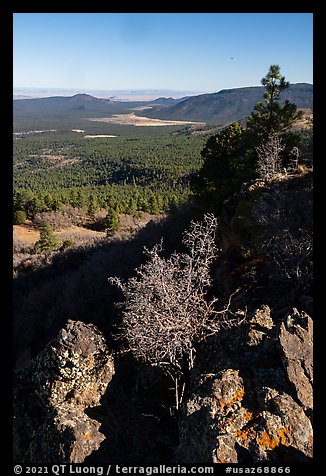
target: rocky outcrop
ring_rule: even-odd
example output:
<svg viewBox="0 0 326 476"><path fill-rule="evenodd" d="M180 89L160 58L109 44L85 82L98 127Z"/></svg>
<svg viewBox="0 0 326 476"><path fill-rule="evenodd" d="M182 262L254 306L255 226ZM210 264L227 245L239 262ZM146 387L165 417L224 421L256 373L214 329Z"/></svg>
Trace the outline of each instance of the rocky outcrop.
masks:
<svg viewBox="0 0 326 476"><path fill-rule="evenodd" d="M312 341L313 337L312 326L312 319L304 312L299 313L296 309L280 326L279 339L279 344L282 352L284 364L290 382L292 383L297 399L306 410L312 410L313 402L311 388L313 380L313 354Z"/></svg>
<svg viewBox="0 0 326 476"><path fill-rule="evenodd" d="M264 306L255 312L249 321L219 334L205 344L206 349L202 351L205 356L198 364L191 387L192 392L186 404L180 428L180 444L176 454L179 463L239 463L267 461L282 462L308 462L312 457L312 425L310 420L312 403L312 320L307 314L298 312L295 308L281 323L274 324L268 306Z"/></svg>
<svg viewBox="0 0 326 476"><path fill-rule="evenodd" d="M295 307L312 315L313 309L312 290L313 286L312 227L313 174L309 172L301 175L284 176L282 180L276 180L268 183L258 180L243 184L241 191L224 202L220 218L219 241L222 251L220 259L216 267L216 282L223 288L226 298L240 287L242 291L235 298L238 308L254 310L265 303L281 316Z"/></svg>
<svg viewBox="0 0 326 476"><path fill-rule="evenodd" d="M104 438L103 434L99 431L100 423L92 419L85 413L85 409L99 405L101 398L114 374L114 366L112 357L108 350L104 337L94 325L69 320L66 325L60 332L31 363L28 368L17 371L15 377L14 410L14 454L16 462L49 463L65 463L69 462L80 463L90 454L99 447Z"/></svg>

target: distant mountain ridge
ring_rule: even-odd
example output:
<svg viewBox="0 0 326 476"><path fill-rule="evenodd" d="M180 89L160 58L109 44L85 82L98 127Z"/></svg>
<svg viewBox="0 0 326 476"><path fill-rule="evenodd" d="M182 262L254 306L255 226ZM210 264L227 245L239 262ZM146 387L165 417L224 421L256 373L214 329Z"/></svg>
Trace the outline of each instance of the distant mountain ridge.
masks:
<svg viewBox="0 0 326 476"><path fill-rule="evenodd" d="M166 106L161 103L138 113L141 115L161 119L178 120L201 121L217 124L223 124L245 118L251 113L254 107L258 102L263 101L263 96L265 89L262 85L261 86L248 87L222 90L216 93L203 94L180 99L175 103ZM313 85L306 83L297 83L292 85L281 94L281 102L288 100L296 104L299 109L312 109L313 105Z"/></svg>
<svg viewBox="0 0 326 476"><path fill-rule="evenodd" d="M152 101L151 100L151 104L156 105L168 106L177 104L189 98L191 96L185 96L187 97L177 98L178 99L171 97L160 97Z"/></svg>
<svg viewBox="0 0 326 476"><path fill-rule="evenodd" d="M78 93L72 96L53 96L40 98L18 99L13 99L13 119L17 126L20 122L31 121L37 124L37 128L43 128L43 123L47 122L48 128L57 128L62 124L71 121L78 121L92 117L109 117L115 114L130 112L130 108L146 104L147 106L149 102L121 102L106 98L97 98L91 95Z"/></svg>
<svg viewBox="0 0 326 476"><path fill-rule="evenodd" d="M108 105L112 104L112 100L97 98L88 94L77 94L72 96L53 96L45 98L41 98L21 99L13 101L13 107L14 111L19 111L27 109L31 111L46 111L50 109L73 109L80 108L85 109L89 108L94 109L94 108L105 109Z"/></svg>
<svg viewBox="0 0 326 476"><path fill-rule="evenodd" d="M130 110L134 110L136 115L159 119L189 121L198 121L216 125L222 125L247 118L257 103L263 100L264 86L259 86L241 88L225 89L216 93L202 94L195 96L188 96L176 99L171 97L160 97L151 101L125 102L95 97L88 94L76 94L72 96L53 96L45 98L21 99L13 100L14 119L26 118L55 117L63 119L67 116L72 114L76 117L85 117L108 116L119 113L130 113ZM281 94L281 102L287 100L296 104L299 109L313 109L313 85L306 83L297 83L292 85Z"/></svg>

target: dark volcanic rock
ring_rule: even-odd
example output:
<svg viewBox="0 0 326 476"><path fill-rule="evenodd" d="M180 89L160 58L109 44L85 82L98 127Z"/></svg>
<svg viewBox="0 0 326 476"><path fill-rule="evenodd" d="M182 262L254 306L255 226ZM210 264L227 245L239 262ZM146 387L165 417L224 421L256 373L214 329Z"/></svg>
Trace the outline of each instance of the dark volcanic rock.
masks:
<svg viewBox="0 0 326 476"><path fill-rule="evenodd" d="M295 308L281 323L273 323L268 306L264 306L255 312L249 321L239 326L216 335L210 342L205 342L207 359L200 361L195 371L191 388L192 392L186 403L180 426L180 443L177 453L177 461L181 463L240 463L265 461L282 462L308 462L312 456L312 425L305 409L311 409L312 399L311 377L312 371L312 319L304 313L300 314Z"/></svg>
<svg viewBox="0 0 326 476"><path fill-rule="evenodd" d="M299 313L296 309L292 314L287 317L286 321L281 323L279 337L279 342L283 355L284 364L289 380L293 385L297 398L304 407L311 410L313 405L312 393L313 371L313 352L312 354L313 326L312 320L305 312Z"/></svg>
<svg viewBox="0 0 326 476"><path fill-rule="evenodd" d="M312 250L312 227L313 174L309 172L287 177L283 180L266 183L258 180L243 184L241 191L230 198L224 203L220 218L219 241L222 250L221 259L216 268L216 282L222 287L226 297L240 287L241 291L234 299L238 308L242 309L246 307L252 311L264 304L269 305L273 312L283 315L294 307L304 310L311 315L313 311L312 290L313 273Z"/></svg>
<svg viewBox="0 0 326 476"><path fill-rule="evenodd" d="M60 332L32 362L28 368L17 371L15 377L14 412L14 457L17 462L50 463L83 462L86 456L99 447L104 438L99 429L100 423L88 417L84 410L89 407L99 406L101 398L114 373L113 359L108 350L103 336L94 325L69 320L66 326Z"/></svg>

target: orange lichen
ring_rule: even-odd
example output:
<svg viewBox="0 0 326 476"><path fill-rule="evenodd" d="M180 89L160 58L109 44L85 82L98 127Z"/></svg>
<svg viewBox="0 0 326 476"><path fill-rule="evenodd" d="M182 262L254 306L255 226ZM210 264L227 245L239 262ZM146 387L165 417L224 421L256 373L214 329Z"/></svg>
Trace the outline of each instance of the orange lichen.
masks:
<svg viewBox="0 0 326 476"><path fill-rule="evenodd" d="M238 430L236 433L237 438L239 439L241 444L245 446L248 444L249 440L253 438L255 435L255 434L252 428L250 428L246 430Z"/></svg>
<svg viewBox="0 0 326 476"><path fill-rule="evenodd" d="M84 436L86 441L90 440L91 439L91 435L90 432L86 432Z"/></svg>
<svg viewBox="0 0 326 476"><path fill-rule="evenodd" d="M89 354L88 358L90 362L88 366L88 367L90 370L93 369L94 365L94 358L92 354Z"/></svg>
<svg viewBox="0 0 326 476"><path fill-rule="evenodd" d="M262 446L267 449L273 449L277 446L281 444L285 446L289 446L288 437L290 433L290 430L286 427L282 428L280 428L275 430L278 436L277 438L272 438L267 431L264 430L261 435L261 438L257 439L257 442Z"/></svg>
<svg viewBox="0 0 326 476"><path fill-rule="evenodd" d="M243 389L239 390L239 391L235 393L231 400L231 402L236 402L234 401L241 400L243 398L244 394L245 393Z"/></svg>
<svg viewBox="0 0 326 476"><path fill-rule="evenodd" d="M290 433L290 430L286 427L283 428L285 429L278 429L276 430L278 435L280 439L280 444L287 446L289 446L288 438Z"/></svg>
<svg viewBox="0 0 326 476"><path fill-rule="evenodd" d="M218 457L218 462L221 463L228 463L228 459L227 461L224 457L220 457L219 459Z"/></svg>
<svg viewBox="0 0 326 476"><path fill-rule="evenodd" d="M280 440L271 438L268 432L264 430L262 433L261 438L257 439L257 442L262 446L267 449L272 449L279 445Z"/></svg>
<svg viewBox="0 0 326 476"><path fill-rule="evenodd" d="M246 431L238 430L236 433L237 436L241 441L246 442L248 439L248 435Z"/></svg>
<svg viewBox="0 0 326 476"><path fill-rule="evenodd" d="M252 419L253 417L253 413L249 411L247 411L247 412L243 414L243 418L248 421Z"/></svg>
<svg viewBox="0 0 326 476"><path fill-rule="evenodd" d="M236 402L237 400L241 400L243 398L244 394L245 393L243 389L241 389L232 396L230 400L226 402L224 401L219 402L221 408L228 407L226 408L231 408L232 404Z"/></svg>

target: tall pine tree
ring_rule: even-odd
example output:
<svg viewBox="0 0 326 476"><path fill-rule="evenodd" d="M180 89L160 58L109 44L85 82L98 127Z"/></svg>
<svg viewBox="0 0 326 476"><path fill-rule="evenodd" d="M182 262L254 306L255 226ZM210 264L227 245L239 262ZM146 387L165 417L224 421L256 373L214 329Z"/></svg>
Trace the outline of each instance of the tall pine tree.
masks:
<svg viewBox="0 0 326 476"><path fill-rule="evenodd" d="M282 92L290 86L290 85L281 74L279 65L271 65L266 76L262 78L261 83L265 88L264 99L264 103L260 102L255 106L253 111L248 119L247 126L248 131L251 135L252 140L258 145L269 137L271 133L281 134L287 131L294 122L302 116L302 112L297 111L297 106L287 100L281 105L280 101Z"/></svg>

